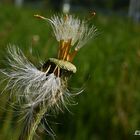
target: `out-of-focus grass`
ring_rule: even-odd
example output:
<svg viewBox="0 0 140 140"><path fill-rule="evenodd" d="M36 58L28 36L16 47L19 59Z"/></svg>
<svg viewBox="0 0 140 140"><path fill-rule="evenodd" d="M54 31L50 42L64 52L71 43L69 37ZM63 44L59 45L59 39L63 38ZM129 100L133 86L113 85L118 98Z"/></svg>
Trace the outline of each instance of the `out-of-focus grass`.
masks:
<svg viewBox="0 0 140 140"><path fill-rule="evenodd" d="M72 77L71 81L71 86L80 87L86 84L84 92L75 99L79 104L76 106L68 106L73 113L73 114L66 111L58 115L51 124L57 135L56 139L61 140L105 140L112 139L116 140L133 139L135 130L140 130L140 89L140 25L133 23L127 19L114 16L110 17L97 14L93 21L99 30L99 34L96 40L94 40L81 49L74 61L74 63L77 67L78 71L77 74ZM4 7L0 6L0 55L1 63L0 67L3 68L5 53L5 49L8 43L18 45L25 53L30 60L37 64L40 59L44 60L48 58L56 55L58 45L53 36L50 26L43 21L38 20L33 17L34 14L39 13L49 17L46 11L46 13L38 11L26 9L16 9L12 7ZM0 139L5 140L11 140L9 139L17 140L20 131L21 125L18 121L17 113L9 112L10 108L6 102L9 95L0 95ZM45 136L43 137L45 138L49 139L49 137ZM54 122L61 123L59 124L54 124Z"/></svg>

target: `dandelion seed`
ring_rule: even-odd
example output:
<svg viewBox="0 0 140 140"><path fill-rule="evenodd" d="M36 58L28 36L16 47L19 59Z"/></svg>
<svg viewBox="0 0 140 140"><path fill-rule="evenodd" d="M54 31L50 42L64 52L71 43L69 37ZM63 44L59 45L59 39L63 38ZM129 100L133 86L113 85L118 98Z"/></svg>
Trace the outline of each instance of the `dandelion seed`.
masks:
<svg viewBox="0 0 140 140"><path fill-rule="evenodd" d="M72 96L72 95L68 88L68 80L72 74L76 73L77 69L72 63L73 60L76 54L79 50L82 47L86 44L88 40L94 36L97 29L93 26L89 28L85 20L81 20L71 15L62 16L60 17L55 15L49 19L36 14L35 16L43 19L49 21L53 29L56 39L59 43L58 58L50 58L42 65L40 69L39 69L27 59L23 53L18 47L14 46L8 46L8 60L9 68L1 70L0 71L6 78L3 80L7 80L7 84L3 92L6 90L10 91L12 97L13 95L21 107L24 113L25 125L19 139L22 140L32 140L35 133L39 125L44 118L48 110L62 110L62 107L67 107L67 104ZM76 95L80 93L74 94Z"/></svg>
<svg viewBox="0 0 140 140"><path fill-rule="evenodd" d="M77 52L81 48L92 38L96 36L97 30L95 26L93 24L90 28L88 25L86 21L87 20L81 20L71 15L65 15L57 16L55 15L50 18L51 19L47 18L43 17L44 16L35 15L35 17L38 17L44 20L49 21L49 22L51 25L56 38L60 45L60 51L64 53L66 51L62 51L62 49L67 49L66 53L70 53L69 52L72 46L74 46L74 50ZM68 55L67 58L63 57L64 61L66 59L67 61L71 61L73 60L69 60ZM73 55L75 54L73 51Z"/></svg>

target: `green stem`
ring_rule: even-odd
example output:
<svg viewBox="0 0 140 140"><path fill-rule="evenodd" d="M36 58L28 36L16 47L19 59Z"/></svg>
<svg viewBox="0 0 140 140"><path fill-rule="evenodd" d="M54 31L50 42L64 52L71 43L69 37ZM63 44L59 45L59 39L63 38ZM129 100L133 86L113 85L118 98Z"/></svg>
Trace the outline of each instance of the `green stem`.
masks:
<svg viewBox="0 0 140 140"><path fill-rule="evenodd" d="M24 126L23 131L22 131L20 136L19 139L20 140L33 140L34 136L39 125L41 121L41 120L46 112L47 112L47 107L41 107L39 111L33 114L33 118L35 119L31 120L32 122L31 121L29 125L28 121ZM29 127L27 126L30 125Z"/></svg>
<svg viewBox="0 0 140 140"><path fill-rule="evenodd" d="M27 140L33 140L33 138L38 127L44 114L45 114L47 110L47 106L46 109L44 106L43 109L40 110L36 115L35 120L34 120L32 125L30 129L30 131L28 135Z"/></svg>

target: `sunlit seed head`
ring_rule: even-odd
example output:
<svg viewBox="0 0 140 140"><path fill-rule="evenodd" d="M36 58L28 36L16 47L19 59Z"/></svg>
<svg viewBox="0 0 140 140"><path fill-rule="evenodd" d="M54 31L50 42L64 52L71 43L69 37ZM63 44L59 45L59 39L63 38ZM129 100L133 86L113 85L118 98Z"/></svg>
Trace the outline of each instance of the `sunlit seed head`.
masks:
<svg viewBox="0 0 140 140"><path fill-rule="evenodd" d="M81 20L78 18L72 15L58 15L60 16L55 15L50 18L46 18L42 16L38 15L35 15L35 17L40 18L44 20L49 21L49 22L51 25L57 41L59 42L60 46L58 54L58 59L66 60L71 62L75 56L75 55L79 50L81 48L92 38L95 37L97 29L96 29L94 25L93 24L90 28L88 25L86 20ZM74 51L71 51L72 46Z"/></svg>
<svg viewBox="0 0 140 140"><path fill-rule="evenodd" d="M70 40L71 40L71 46L76 45L76 47L74 48L78 49L82 47L89 39L95 36L97 30L94 25L90 27L88 25L86 20L81 20L78 18L72 15L61 15L59 16L55 15L50 18L50 19L39 15L35 15L35 17L43 19L49 21L52 27L56 38L58 42L62 41L67 42Z"/></svg>
<svg viewBox="0 0 140 140"><path fill-rule="evenodd" d="M55 15L49 19L50 22L57 40L59 42L61 42L59 51L59 55L58 58L61 59L66 60L71 62L75 56L75 55L79 49L83 47L88 41L96 35L96 32L97 30L94 25L90 27L88 25L86 21L85 20L81 20L71 15L69 15L63 16L65 15L57 16ZM71 52L71 47L74 46L74 50L76 51Z"/></svg>
<svg viewBox="0 0 140 140"><path fill-rule="evenodd" d="M64 42L68 42L68 40L72 39L71 43L72 47L74 45L76 45L75 49L79 49L84 46L86 42L95 35L96 28L94 26L90 27L88 27L88 25L86 21L85 20L81 20L71 15L67 15L67 17L63 15L59 16L54 15L54 16L49 19L50 22L53 28L53 30L57 40L59 41L63 40Z"/></svg>

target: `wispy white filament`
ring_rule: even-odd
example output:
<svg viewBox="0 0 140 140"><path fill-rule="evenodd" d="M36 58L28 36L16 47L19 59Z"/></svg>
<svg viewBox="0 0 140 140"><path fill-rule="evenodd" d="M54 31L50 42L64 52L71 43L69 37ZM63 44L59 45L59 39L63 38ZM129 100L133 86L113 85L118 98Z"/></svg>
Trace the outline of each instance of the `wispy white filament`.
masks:
<svg viewBox="0 0 140 140"><path fill-rule="evenodd" d="M46 73L39 70L30 62L27 59L24 55L21 50L14 46L12 46L8 48L8 55L9 53L8 62L11 68L5 70L1 70L1 72L5 75L7 80L8 80L7 87L6 85L5 90L10 90L12 95L17 98L17 100L21 103L25 102L24 103L23 105L26 107L35 107L39 105L40 103L42 104L46 104L47 102L47 106L50 107L55 104L57 105L59 100L63 101L63 88L62 83L60 77L56 77L53 73L48 75Z"/></svg>
<svg viewBox="0 0 140 140"><path fill-rule="evenodd" d="M64 40L66 43L68 40L72 40L71 44L72 46L75 45L75 50L78 50L86 44L88 40L95 36L96 32L96 28L94 26L90 27L89 28L85 20L81 20L71 15L67 15L65 18L63 15L59 17L60 16L54 16L49 19L46 20L49 20L51 24L55 35L58 42L59 41Z"/></svg>

